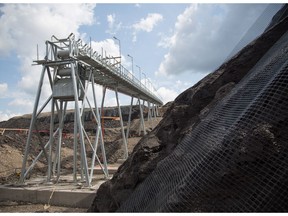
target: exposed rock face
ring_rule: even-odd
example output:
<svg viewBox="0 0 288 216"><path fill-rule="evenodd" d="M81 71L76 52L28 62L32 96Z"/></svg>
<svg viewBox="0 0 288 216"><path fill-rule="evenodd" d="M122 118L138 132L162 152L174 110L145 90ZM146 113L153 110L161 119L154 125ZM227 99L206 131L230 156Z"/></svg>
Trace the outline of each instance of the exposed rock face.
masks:
<svg viewBox="0 0 288 216"><path fill-rule="evenodd" d="M118 170L111 180L106 182L100 186L93 203L88 211L112 212L119 210L140 211L146 209L145 205L138 209L132 206L128 207L124 203L136 197L135 193L130 197L133 192L140 187L144 180L149 177L153 178L152 172L158 167L166 165L161 162L171 154L187 134L191 133L201 122L206 120L206 118L223 98L228 95L258 61L287 30L288 26L288 18L285 18L262 34L258 39L250 43L231 59L214 72L208 75L194 86L188 89L178 96L168 109L159 125L150 133L147 136L143 137L127 160ZM171 198L170 204L167 208L163 207L164 210L177 211L177 209L183 211L221 211L221 207L213 208L223 199L227 199L229 192L227 188L222 190L223 194L221 196L221 190L213 191L213 187L210 193L206 191L198 196L196 201L192 196L191 200L195 202L191 208L180 202L180 198ZM265 124L260 124L255 126L252 131L243 131L243 136L236 139L253 141L254 138L256 144L252 147L243 141L243 147L241 151L262 151L267 147L261 146L261 139L266 143L271 143L270 148L277 149L273 126ZM242 154L243 155L235 158L235 163L245 161L249 156ZM170 169L180 169L179 164L175 160L175 166ZM153 194L147 194L147 198L142 199L154 199ZM235 173L231 173L235 176L241 178L243 174ZM225 176L232 174L227 171L226 175L223 174L223 181L226 181ZM155 185L160 182L155 180ZM161 211L160 206L156 211ZM277 187L275 191L281 190ZM179 155L178 160L182 160ZM262 137L260 140L256 137Z"/></svg>

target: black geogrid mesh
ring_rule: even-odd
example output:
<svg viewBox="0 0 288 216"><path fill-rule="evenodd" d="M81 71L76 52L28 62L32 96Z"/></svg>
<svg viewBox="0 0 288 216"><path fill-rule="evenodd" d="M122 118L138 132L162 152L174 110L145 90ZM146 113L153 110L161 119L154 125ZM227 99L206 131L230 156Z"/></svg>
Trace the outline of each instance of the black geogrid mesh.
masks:
<svg viewBox="0 0 288 216"><path fill-rule="evenodd" d="M288 34L286 33L266 54L249 73L210 113L177 147L171 154L159 163L155 169L117 211L158 212L180 211L227 212L235 212L288 211Z"/></svg>

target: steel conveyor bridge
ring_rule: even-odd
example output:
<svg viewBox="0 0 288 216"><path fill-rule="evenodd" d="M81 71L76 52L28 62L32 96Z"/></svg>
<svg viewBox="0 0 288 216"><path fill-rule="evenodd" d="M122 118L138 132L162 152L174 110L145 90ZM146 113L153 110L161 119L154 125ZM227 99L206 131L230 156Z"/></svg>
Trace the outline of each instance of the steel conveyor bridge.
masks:
<svg viewBox="0 0 288 216"><path fill-rule="evenodd" d="M117 61L117 57L108 57L93 50L91 45L84 44L82 40L75 40L74 34L70 34L67 38L62 39L52 36L51 40L46 42L46 54L44 59L33 61L38 65L42 65L42 71L35 100L23 161L20 179L20 183L24 183L25 179L32 170L41 156L45 156L47 163L47 182L52 183L59 180L61 171L61 151L62 135L68 103L73 103L75 108L74 121L74 145L73 168L73 176L74 182L78 181L78 175L81 175L81 182L85 182L87 186L91 186L95 162L99 164L106 177L108 177L107 163L101 121L102 116L97 104L95 88L95 84L103 85L103 93L101 107L102 111L104 103L107 88L115 92L121 127L121 131L124 148L125 160L128 156L127 142L129 135L129 131L133 101L135 97L139 106L141 122L140 120L139 134L141 129L146 134L143 113L143 106L146 102L148 106L148 118L156 117L158 112L157 107L163 104L161 100L157 95L154 89L145 85L128 70L121 65L121 61ZM51 111L49 140L46 144L38 142L42 150L33 161L29 161L29 157L33 130L37 129L37 119L40 114L49 103L51 106ZM131 102L128 122L127 127L125 132L122 119L121 108L119 103L118 92L122 93L131 97ZM91 111L95 120L95 139L90 139L87 131L85 130L83 118L84 111L87 106ZM45 101L41 97L41 93L45 77L49 81L51 88L51 94L40 107L41 101ZM88 94L88 88L91 84L93 100L89 99ZM87 147L92 150L92 157L88 159ZM57 127L55 121L56 115L59 120ZM99 158L99 148L101 153L102 161ZM141 106L141 99L143 102Z"/></svg>

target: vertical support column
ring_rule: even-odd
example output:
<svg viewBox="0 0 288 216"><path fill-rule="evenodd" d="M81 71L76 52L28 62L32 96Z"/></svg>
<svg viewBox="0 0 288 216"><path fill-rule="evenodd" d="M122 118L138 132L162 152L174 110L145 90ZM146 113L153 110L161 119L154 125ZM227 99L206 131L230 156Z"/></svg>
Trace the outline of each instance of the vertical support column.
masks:
<svg viewBox="0 0 288 216"><path fill-rule="evenodd" d="M89 179L88 169L88 165L87 161L85 145L84 140L83 130L80 112L79 103L78 97L79 97L76 79L76 73L73 62L72 64L71 62L72 74L71 72L72 77L74 94L75 98L75 106L76 110L75 110L77 117L77 123L80 137L81 153L81 160L83 164L84 173L85 177L85 181L87 186L90 186Z"/></svg>
<svg viewBox="0 0 288 216"><path fill-rule="evenodd" d="M140 115L141 118L140 123L141 121L140 125L142 125L143 130L143 134L146 135L145 125L144 121L143 110L141 104L139 96L138 98L139 103ZM139 136L141 132L141 131L140 129L139 132ZM143 99L143 103L144 104L144 101ZM143 107L145 106L143 105Z"/></svg>
<svg viewBox="0 0 288 216"><path fill-rule="evenodd" d="M159 117L159 112L158 105L156 105L156 116Z"/></svg>
<svg viewBox="0 0 288 216"><path fill-rule="evenodd" d="M142 110L141 107L141 103L140 98L138 98L137 103L138 104L139 104L140 119L139 124L138 134L140 137L142 128L143 127L141 115L143 116Z"/></svg>
<svg viewBox="0 0 288 216"><path fill-rule="evenodd" d="M97 121L96 119L97 125L97 129L95 141L94 150L92 158L92 162L91 166L90 177L89 181L91 184L93 175L95 159L97 156L97 148L99 137L100 134L100 143L103 161L104 167L104 174L107 179L109 176L107 165L106 152L105 153L104 141L102 131L101 123L101 119L99 111L97 104L96 96L95 91L94 74L92 76L92 88L94 103L96 115ZM105 94L103 94L103 99L105 96ZM106 88L105 91L106 93Z"/></svg>
<svg viewBox="0 0 288 216"><path fill-rule="evenodd" d="M54 124L55 108L55 100L52 96L51 106L51 110L50 125L50 131L49 144L48 143L49 148L48 169L47 178L47 182L51 182L52 166L52 148L54 141Z"/></svg>
<svg viewBox="0 0 288 216"><path fill-rule="evenodd" d="M27 173L25 173L26 171L26 167L27 159L30 149L30 143L32 136L32 131L36 120L36 116L40 98L42 86L43 84L46 67L47 66L43 66L42 71L40 78L40 80L37 91L36 98L34 105L33 112L31 119L28 136L26 144L24 156L22 164L21 174L20 179L20 183L24 183L24 179L25 179Z"/></svg>
<svg viewBox="0 0 288 216"><path fill-rule="evenodd" d="M62 137L63 133L64 119L66 111L67 106L67 102L66 101L63 108L63 101L60 101L60 111L59 128L58 137L57 152L55 158L56 156L55 162L53 168L53 172L55 172L56 166L57 163L57 181L58 181L60 177L61 165L61 155Z"/></svg>
<svg viewBox="0 0 288 216"><path fill-rule="evenodd" d="M123 121L122 114L119 102L118 93L117 87L115 90L116 98L118 109L120 120L121 127L122 137L125 151L124 149L124 154L125 154L124 156L126 160L128 157L128 150L127 143L124 130Z"/></svg>
<svg viewBox="0 0 288 216"><path fill-rule="evenodd" d="M147 120L150 121L151 121L152 117L151 116L151 109L150 102L146 102L148 103L148 115Z"/></svg>
<svg viewBox="0 0 288 216"><path fill-rule="evenodd" d="M106 92L107 87L105 85L103 88L103 93L102 97L101 108L100 116L102 127L101 125L102 131L102 135L104 138L104 118L102 118L104 114L104 104Z"/></svg>
<svg viewBox="0 0 288 216"><path fill-rule="evenodd" d="M59 133L62 133L61 125L61 121L63 112L63 101L60 101L60 105L57 115L58 113L58 119L59 123L58 130L58 141L56 147L56 151L54 161L52 168L52 172L54 176L56 172L56 166L58 162L59 157L58 159L59 152L61 147L60 146L61 142L60 144L61 139L60 138L61 134Z"/></svg>
<svg viewBox="0 0 288 216"><path fill-rule="evenodd" d="M131 102L130 107L128 120L126 134L126 138L128 144L129 133L131 120L132 109L133 105L133 101L134 97L132 95L131 100Z"/></svg>
<svg viewBox="0 0 288 216"><path fill-rule="evenodd" d="M77 128L77 120L76 109L76 105L74 108L74 147L73 164L73 179L76 184L77 180L77 149L78 141L77 143L78 139L77 134L78 133Z"/></svg>
<svg viewBox="0 0 288 216"><path fill-rule="evenodd" d="M152 109L152 118L153 116L155 121L156 119L156 107L154 103L153 102Z"/></svg>

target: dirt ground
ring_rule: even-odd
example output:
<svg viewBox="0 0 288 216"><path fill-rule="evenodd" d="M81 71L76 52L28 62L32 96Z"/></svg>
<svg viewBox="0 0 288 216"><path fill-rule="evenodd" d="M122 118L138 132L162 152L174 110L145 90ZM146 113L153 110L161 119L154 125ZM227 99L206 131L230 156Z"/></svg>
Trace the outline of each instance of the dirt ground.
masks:
<svg viewBox="0 0 288 216"><path fill-rule="evenodd" d="M19 179L21 170L23 157L27 138L27 134L25 132L17 131L8 131L1 135L0 133L0 156L1 160L0 167L0 184L10 184L17 183ZM3 202L0 202L0 212L86 212L87 209L75 208L56 206L51 206L48 208L43 204L35 204L10 201ZM107 128L104 137L107 161L110 166L118 162L118 159L123 159L124 151L123 142L121 138L121 128ZM61 152L62 163L61 164L63 170L72 173L73 149L73 136L68 136L63 141ZM139 119L135 119L131 124L131 130L130 128L131 135L128 141L128 152L131 153L138 142L142 137L141 133L139 137L138 127L139 129ZM31 154L28 158L31 162L41 150L40 146L38 144L40 138L33 134L31 148L30 150ZM38 161L31 174L38 176L39 175L44 176L46 171L46 160L43 156L42 159ZM152 130L160 121L160 117L150 122L145 122L146 130L148 132ZM43 143L47 142L49 138L48 134L41 137Z"/></svg>

